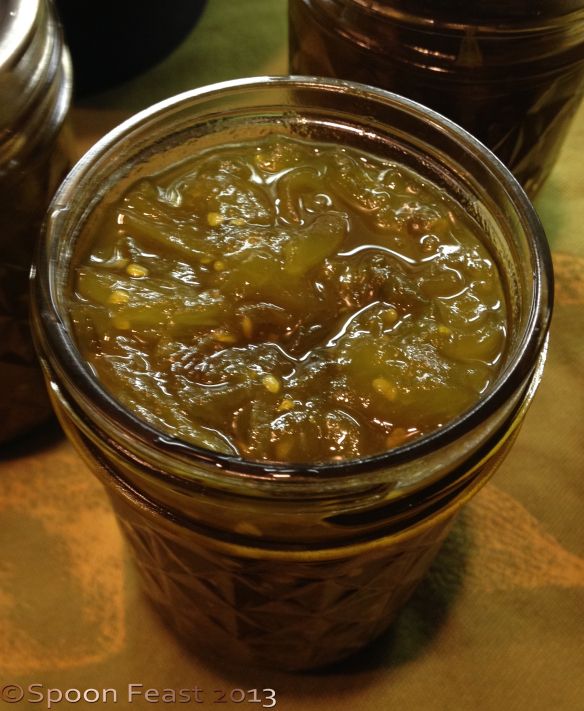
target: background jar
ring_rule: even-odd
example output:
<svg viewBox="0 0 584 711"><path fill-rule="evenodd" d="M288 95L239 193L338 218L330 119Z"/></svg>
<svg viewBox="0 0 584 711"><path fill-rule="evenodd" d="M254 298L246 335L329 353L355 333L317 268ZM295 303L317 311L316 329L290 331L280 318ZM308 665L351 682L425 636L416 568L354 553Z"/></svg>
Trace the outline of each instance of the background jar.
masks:
<svg viewBox="0 0 584 711"><path fill-rule="evenodd" d="M242 662L294 669L315 667L347 656L382 632L422 578L461 506L486 482L511 445L540 378L551 311L551 262L543 230L526 196L506 169L479 143L455 125L422 106L383 91L348 82L276 77L229 82L186 93L148 109L111 132L87 153L64 181L51 207L34 280L33 316L34 332L54 405L71 440L106 488L144 580L149 595L176 631L188 642ZM212 147L274 133L347 145L405 164L443 189L478 221L503 278L512 325L502 369L491 389L474 408L436 432L381 455L351 461L302 466L253 462L204 450L157 431L128 411L103 389L76 347L68 314L69 272L73 251L83 247L101 213L136 180Z"/></svg>
<svg viewBox="0 0 584 711"><path fill-rule="evenodd" d="M40 233L41 223L52 195L71 164L65 122L71 95L71 73L68 57L51 3L46 0L5 0L0 8L0 391L0 444L47 418L51 411L29 330L29 289L28 280L33 251Z"/></svg>
<svg viewBox="0 0 584 711"><path fill-rule="evenodd" d="M367 0L289 0L290 67L293 73L340 77L378 86L401 94L433 108L461 125L489 147L505 162L533 198L551 171L571 120L584 93L584 3L580 0L513 0L503 3L492 0L478 3L449 0L437 3L432 0L393 0L378 2Z"/></svg>

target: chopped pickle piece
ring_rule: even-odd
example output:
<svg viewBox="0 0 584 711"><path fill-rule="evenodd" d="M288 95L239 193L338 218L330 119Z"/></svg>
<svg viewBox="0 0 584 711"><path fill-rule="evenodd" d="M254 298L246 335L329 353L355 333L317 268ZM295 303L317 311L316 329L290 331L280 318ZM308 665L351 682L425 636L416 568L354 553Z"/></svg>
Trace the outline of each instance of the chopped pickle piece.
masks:
<svg viewBox="0 0 584 711"><path fill-rule="evenodd" d="M289 241L283 247L285 258L285 271L292 275L303 275L313 268L321 265L326 258L334 254L342 243L346 228L345 221L342 217L334 215L324 215L317 217L307 230L297 233L296 238Z"/></svg>
<svg viewBox="0 0 584 711"><path fill-rule="evenodd" d="M113 327L119 330L128 330L131 328L131 324L129 320L124 318L120 316L115 316L112 320Z"/></svg>
<svg viewBox="0 0 584 711"><path fill-rule="evenodd" d="M386 378L380 377L373 380L372 384L375 390L380 393L389 400L392 401L396 400L398 394L395 386L389 382Z"/></svg>
<svg viewBox="0 0 584 711"><path fill-rule="evenodd" d="M74 258L71 282L71 315L79 347L106 388L136 414L164 432L215 451L260 460L311 463L366 457L406 443L448 423L473 405L493 382L505 354L507 323L505 296L495 263L482 241L480 229L442 190L401 165L346 147L273 136L204 152L136 184L102 214L101 220Z"/></svg>
<svg viewBox="0 0 584 711"><path fill-rule="evenodd" d="M129 297L128 293L122 290L114 290L110 295L108 299L109 303L117 305L124 304L128 303L130 297Z"/></svg>
<svg viewBox="0 0 584 711"><path fill-rule="evenodd" d="M235 343L237 339L233 335L228 332L220 330L212 332L212 338L220 343L231 344Z"/></svg>

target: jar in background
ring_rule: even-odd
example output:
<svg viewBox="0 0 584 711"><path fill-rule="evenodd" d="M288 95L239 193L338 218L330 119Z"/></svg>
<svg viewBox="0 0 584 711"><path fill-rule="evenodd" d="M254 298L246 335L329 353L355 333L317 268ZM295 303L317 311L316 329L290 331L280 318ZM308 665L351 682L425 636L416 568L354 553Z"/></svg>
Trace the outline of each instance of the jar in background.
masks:
<svg viewBox="0 0 584 711"><path fill-rule="evenodd" d="M0 393L0 443L8 440L46 419L51 411L29 330L29 270L44 214L56 188L70 166L71 158L64 124L71 97L71 69L52 4L46 0L5 0L0 9Z"/></svg>
<svg viewBox="0 0 584 711"><path fill-rule="evenodd" d="M277 77L229 82L186 93L144 111L112 131L85 155L64 181L50 209L33 282L33 328L54 405L69 437L106 489L141 572L149 596L175 631L193 647L242 663L293 669L317 667L346 657L383 632L424 575L441 544L457 511L489 478L511 445L540 378L551 312L552 276L548 244L533 208L514 178L494 156L462 129L424 107L387 92L348 82L303 78ZM72 254L83 248L101 214L137 180L199 153L230 143L258 139L269 134L340 143L401 164L433 182L474 218L499 269L507 297L510 324L508 345L496 381L472 409L433 433L382 454L361 459L302 466L252 461L203 449L157 430L126 409L102 386L77 348L68 310Z"/></svg>
<svg viewBox="0 0 584 711"><path fill-rule="evenodd" d="M493 0L477 3L448 0L439 3L434 0L289 0L290 67L292 73L330 76L359 81L390 90L425 104L460 124L490 148L505 162L533 198L551 171L571 120L584 93L584 3L580 0L511 0L503 3Z"/></svg>

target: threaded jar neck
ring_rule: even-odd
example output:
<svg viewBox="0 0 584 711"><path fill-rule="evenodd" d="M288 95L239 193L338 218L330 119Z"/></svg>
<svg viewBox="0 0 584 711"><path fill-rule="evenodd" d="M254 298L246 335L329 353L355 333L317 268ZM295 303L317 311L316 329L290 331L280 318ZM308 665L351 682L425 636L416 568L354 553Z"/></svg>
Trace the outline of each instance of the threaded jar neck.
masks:
<svg viewBox="0 0 584 711"><path fill-rule="evenodd" d="M0 171L7 172L15 161L21 162L23 156L32 153L42 144L50 142L61 125L70 103L72 84L70 61L63 40L60 27L49 0L8 0L0 11L0 88L3 98L0 108Z"/></svg>
<svg viewBox="0 0 584 711"><path fill-rule="evenodd" d="M584 61L584 8L580 1L540 0L534 3L523 0L508 2L467 3L462 0L451 0L439 3L434 0L417 0L410 2L402 0L301 0L325 28L332 29L365 48L382 53L390 51L400 60L412 67L429 68L441 72L455 71L459 74L466 67L469 71L506 72L511 64L517 72L526 71L544 74L558 68Z"/></svg>

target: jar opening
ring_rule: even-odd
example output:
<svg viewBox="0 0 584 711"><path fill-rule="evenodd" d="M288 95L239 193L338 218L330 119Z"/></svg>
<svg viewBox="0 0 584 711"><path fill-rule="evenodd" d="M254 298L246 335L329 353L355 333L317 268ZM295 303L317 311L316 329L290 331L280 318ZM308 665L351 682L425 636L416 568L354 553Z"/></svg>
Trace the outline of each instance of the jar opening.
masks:
<svg viewBox="0 0 584 711"><path fill-rule="evenodd" d="M276 481L349 478L367 472L378 472L409 463L455 442L526 391L546 336L551 310L551 262L543 230L531 205L516 181L491 153L462 129L422 106L385 91L348 82L298 77L268 77L222 83L190 92L158 104L126 122L105 137L78 163L57 194L48 218L46 240L36 268L35 286L37 293L40 348L52 363L55 387L67 390L80 409L92 413L111 434L122 428L123 445L138 451L155 450L158 457L170 457L186 465L201 465L215 472L234 472L252 480ZM388 145L432 173L438 164L444 167L445 185L465 184L467 206L478 216L492 215L521 232L521 243L498 256L506 262L528 257L532 270L515 308L522 310L520 328L504 366L486 396L464 414L430 434L379 455L339 462L290 464L249 460L204 450L172 436L165 435L124 409L100 384L80 356L69 329L63 296L67 275L63 272L71 257L74 240L98 203L108 199L112 175L121 185L145 171L161 151L191 150L192 146L232 135L236 126L245 123L260 131L276 122L282 129L304 133L338 131L370 146ZM484 178L497 187L496 196L483 194L486 206L480 206L480 183ZM221 108L221 96L231 94L231 109ZM423 153L437 141L430 158Z"/></svg>

